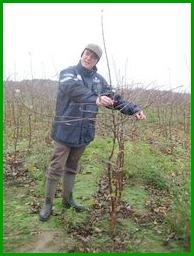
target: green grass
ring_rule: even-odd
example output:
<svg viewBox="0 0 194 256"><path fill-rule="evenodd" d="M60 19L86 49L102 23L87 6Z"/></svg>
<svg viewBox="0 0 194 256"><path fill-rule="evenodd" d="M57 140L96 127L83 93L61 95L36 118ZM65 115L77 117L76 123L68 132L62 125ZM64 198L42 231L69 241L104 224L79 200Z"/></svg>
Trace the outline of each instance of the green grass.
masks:
<svg viewBox="0 0 194 256"><path fill-rule="evenodd" d="M122 196L122 200L129 204L135 212L141 215L149 214L150 210L146 203L152 200L156 207L162 206L168 196L172 202L172 209L167 215L162 223L156 225L151 222L144 225L138 224L134 218L120 219L116 230L128 236L125 246L128 252L180 252L189 250L189 230L190 217L189 212L186 207L189 207L189 176L185 174L183 179L183 172L180 171L180 167L185 168L187 173L189 172L189 165L185 166L180 158L175 159L172 155L164 155L159 151L153 150L149 145L139 142L131 143L126 145L125 156L125 171L128 178ZM42 239L42 234L51 239L48 241L48 249L57 252L65 252L83 245L74 237L70 236L69 231L73 228L77 227L81 229L87 223L88 213L77 214L72 209L63 211L61 207L61 199L59 194L54 201L54 215L45 223L40 222L38 218L38 214L30 214L30 204L34 199L42 206L44 198L44 174L52 152L52 146L39 144L34 146L31 150L31 154L26 154L24 166L28 169L28 174L34 181L34 185L23 187L9 186L5 185L4 192L4 252L18 252L36 249L37 242ZM85 151L81 161L81 168L80 172L77 176L74 195L76 200L90 208L93 204L94 200L94 196L98 188L98 182L101 176L105 174L106 161L111 148L111 139L97 137L96 139ZM110 236L110 229L108 220L109 216L103 215L94 225L103 231L99 234L95 234L91 236L89 245L97 251L110 252L113 248L113 241ZM177 233L177 239L171 240L166 245L164 241L172 231ZM147 190L147 186L151 187L153 191L165 192L158 197ZM176 182L172 182L172 173L179 173L176 177ZM181 186L182 192L178 194L180 190L179 181L182 181ZM58 237L54 242L52 237Z"/></svg>
<svg viewBox="0 0 194 256"><path fill-rule="evenodd" d="M4 189L4 249L6 252L17 251L17 249L34 240L33 232L40 230L40 232L44 232L48 230L59 230L63 231L67 229L71 226L78 225L85 221L88 213L77 214L71 209L65 212L65 218L61 219L58 217L62 216L61 202L61 198L56 198L54 202L54 211L57 216L52 216L48 222L44 223L40 222L37 214L29 214L30 208L30 204L35 197L41 205L43 203L44 193L44 174L46 166L49 162L49 157L51 154L50 148L42 148L35 145L31 154L27 156L24 167L28 169L30 177L34 179L36 185L33 188L33 193L31 193L31 188L9 186ZM104 140L99 139L98 143L92 144L85 152L82 159L82 167L83 171L77 175L75 194L75 198L79 198L77 200L82 201L86 206L90 207L93 202L92 195L95 194L97 187L97 182L104 170L103 163L98 164L98 160L96 157L98 151L102 153L107 154L106 150L101 151L105 146ZM105 154L103 157L106 158ZM38 166L39 168L33 167ZM44 152L44 154L40 153Z"/></svg>
<svg viewBox="0 0 194 256"><path fill-rule="evenodd" d="M122 199L126 201L131 207L136 209L137 210L141 211L146 211L145 206L146 201L149 199L149 195L148 194L145 190L143 186L141 184L137 183L137 184L132 186L129 184L126 185L122 195Z"/></svg>

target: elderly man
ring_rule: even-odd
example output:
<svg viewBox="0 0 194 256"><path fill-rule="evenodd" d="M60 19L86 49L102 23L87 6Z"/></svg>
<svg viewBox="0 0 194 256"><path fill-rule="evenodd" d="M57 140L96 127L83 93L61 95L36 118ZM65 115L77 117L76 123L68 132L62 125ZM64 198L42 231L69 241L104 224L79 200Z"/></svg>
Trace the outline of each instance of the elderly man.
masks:
<svg viewBox="0 0 194 256"><path fill-rule="evenodd" d="M67 68L60 73L59 84L56 106L56 113L52 130L52 139L54 140L55 146L53 156L49 167L46 173L46 187L45 202L39 216L41 221L46 221L52 213L52 206L57 184L63 175L63 191L62 206L66 208L72 207L78 212L86 210L83 206L75 202L73 198L73 189L78 168L78 163L87 145L94 139L95 133L95 120L99 105L101 106L115 109L126 115L133 115L138 119L144 119L145 117L143 111L136 105L122 100L120 96L114 94L104 78L99 73L98 75L96 66L102 55L102 50L97 44L88 44L83 51L78 65Z"/></svg>

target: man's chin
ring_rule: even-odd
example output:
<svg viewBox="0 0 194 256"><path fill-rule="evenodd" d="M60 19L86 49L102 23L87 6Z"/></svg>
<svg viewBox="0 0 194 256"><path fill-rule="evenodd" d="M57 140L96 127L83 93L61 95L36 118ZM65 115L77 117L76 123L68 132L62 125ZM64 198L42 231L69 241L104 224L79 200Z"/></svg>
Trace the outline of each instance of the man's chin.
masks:
<svg viewBox="0 0 194 256"><path fill-rule="evenodd" d="M84 64L82 64L83 67L89 70L91 70L92 69L90 65Z"/></svg>

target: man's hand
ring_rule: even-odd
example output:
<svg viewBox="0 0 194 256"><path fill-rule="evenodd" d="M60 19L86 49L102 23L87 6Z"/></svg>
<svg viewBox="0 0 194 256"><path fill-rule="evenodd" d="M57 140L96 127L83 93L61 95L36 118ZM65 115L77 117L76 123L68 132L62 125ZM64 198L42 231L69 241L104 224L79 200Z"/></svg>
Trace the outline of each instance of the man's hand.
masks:
<svg viewBox="0 0 194 256"><path fill-rule="evenodd" d="M136 113L133 115L137 120L147 119L146 118L146 117L143 112L144 111L140 111Z"/></svg>
<svg viewBox="0 0 194 256"><path fill-rule="evenodd" d="M97 106L106 106L104 107L108 106L112 106L113 104L113 100L110 98L106 96L99 96L96 101Z"/></svg>

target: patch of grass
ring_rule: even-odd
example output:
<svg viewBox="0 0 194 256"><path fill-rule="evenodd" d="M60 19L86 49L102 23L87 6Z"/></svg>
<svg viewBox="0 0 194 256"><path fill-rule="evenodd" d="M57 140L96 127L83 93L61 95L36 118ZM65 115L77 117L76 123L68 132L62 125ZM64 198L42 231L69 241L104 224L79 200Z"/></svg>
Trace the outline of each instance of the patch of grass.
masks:
<svg viewBox="0 0 194 256"><path fill-rule="evenodd" d="M137 177L142 180L145 184L150 185L151 185L155 188L160 189L168 189L168 184L166 178L166 170L165 172L161 163L157 157L151 153L149 146L149 145L141 143L135 143L126 154L125 159L126 159L125 164L125 168L127 176L132 177L132 176Z"/></svg>
<svg viewBox="0 0 194 256"><path fill-rule="evenodd" d="M34 145L31 155L28 155L25 162L25 168L28 168L30 175L36 182L35 187L31 188L32 187L6 187L4 191L4 251L8 252L20 250L22 247L24 251L25 244L33 243L34 239L33 232L42 232L56 230L67 232L70 227L81 225L87 218L87 213L76 214L72 209L67 210L63 212L61 205L61 198L55 198L54 203L54 212L55 216L51 216L48 222L40 222L37 214L30 214L30 205L34 198L42 205L44 198L44 172L49 162L49 158L52 153L52 148L45 145ZM82 160L82 170L77 176L75 188L75 199L87 206L90 207L93 202L93 197L98 187L98 180L104 170L104 166L103 162L98 162L101 157L105 159L108 148L104 150L106 143L103 139L99 139L96 143L94 141L91 145L84 153ZM39 199L41 195L42 199Z"/></svg>
<svg viewBox="0 0 194 256"><path fill-rule="evenodd" d="M69 232L75 228L83 229L83 224L87 222L88 215L87 211L78 215L73 209L63 210L61 206L61 197L57 195L54 201L54 215L45 223L40 222L37 214L29 214L30 206L30 202L35 199L42 205L44 198L44 173L49 163L49 159L52 153L52 146L40 145L32 147L31 155L27 155L25 166L29 171L35 182L34 187L6 187L4 195L4 248L5 252L28 251L27 244L36 245L35 236L36 232L41 233L36 239L41 239L41 234L48 232L62 232L64 237L68 237L69 247L66 241L57 249L65 252L74 248L81 242L70 236ZM172 181L169 177L172 173L176 173L177 168L180 164L181 159L177 162L173 162L170 156L161 156L161 152L153 152L148 145L141 143L131 143L126 145L125 160L125 170L129 179L124 187L122 199L129 203L135 211L141 214L147 213L148 210L145 204L150 198L149 191L145 190L146 184L150 184L156 189L167 190ZM76 180L74 196L77 201L90 208L93 203L93 196L96 192L98 188L98 181L106 168L106 161L110 151L112 143L111 139L102 138L98 138L86 149L81 160L81 169ZM128 252L174 252L185 251L177 241L170 241L167 246L163 244L163 237L164 233L158 233L153 229L153 225L144 227L140 227L133 219L119 219L119 223L117 229L128 235L129 239L126 243ZM99 234L95 232L88 244L98 252L108 252L113 250L113 242L110 236L109 216L105 215L95 223L95 227L102 230ZM180 228L179 238L186 239L186 232L180 226L184 226L186 220L182 218L184 211L181 211L189 205L184 198L184 204L180 204L183 197L183 193L181 193L181 198L177 198L177 202L170 214L166 217L166 221L161 228L168 230L176 230L177 234ZM176 191L178 194L178 185L182 176L179 176L174 184L174 191L171 194L175 200ZM188 193L187 178L179 187L184 188L185 192ZM177 224L173 218L181 213L181 218L177 217Z"/></svg>
<svg viewBox="0 0 194 256"><path fill-rule="evenodd" d="M179 177L175 177L172 182L171 194L173 199L172 209L169 213L166 218L166 223L168 227L170 233L176 233L176 236L179 241L184 248L188 251L190 251L191 229L191 203L190 188L191 190L190 183L190 178L184 174Z"/></svg>
<svg viewBox="0 0 194 256"><path fill-rule="evenodd" d="M43 178L44 180L44 175L49 163L53 150L54 149L50 146L49 148L47 145L44 144L40 145L35 144L31 150L31 151L30 155L27 156L25 160L24 166L27 170L28 169L30 176L36 181L41 181Z"/></svg>
<svg viewBox="0 0 194 256"><path fill-rule="evenodd" d="M179 153L182 152L183 154L180 159L180 154L165 155L160 152L160 150L154 150L148 145L139 142L132 146L126 155L125 170L130 181L134 184L132 188L136 189L136 185L147 184L158 190L164 190L169 197L171 202L171 210L168 212L163 225L164 230L167 234L176 233L177 240L171 251L180 251L185 249L177 249L179 244L177 241L180 240L182 246L184 246L186 251L189 251L190 245L190 171L190 165L184 152L184 149L179 149ZM130 192L133 196L133 192L125 188L124 193L126 200L134 200L130 198ZM135 206L142 202L138 200L138 196L142 194L137 192ZM126 196L127 192L129 194L128 199ZM152 201L154 198L152 195Z"/></svg>
<svg viewBox="0 0 194 256"><path fill-rule="evenodd" d="M157 233L149 229L137 229L139 230L134 233L131 233L130 239L128 244L128 248L130 252L135 252L146 253L151 252L156 253L154 252L161 253L168 252L168 250L164 245L161 239L161 236L156 234Z"/></svg>
<svg viewBox="0 0 194 256"><path fill-rule="evenodd" d="M128 202L131 207L137 209L137 210L141 210L145 211L145 202L148 200L149 196L142 185L138 184L135 186L131 186L127 184L126 185L123 191L122 198L124 201Z"/></svg>

